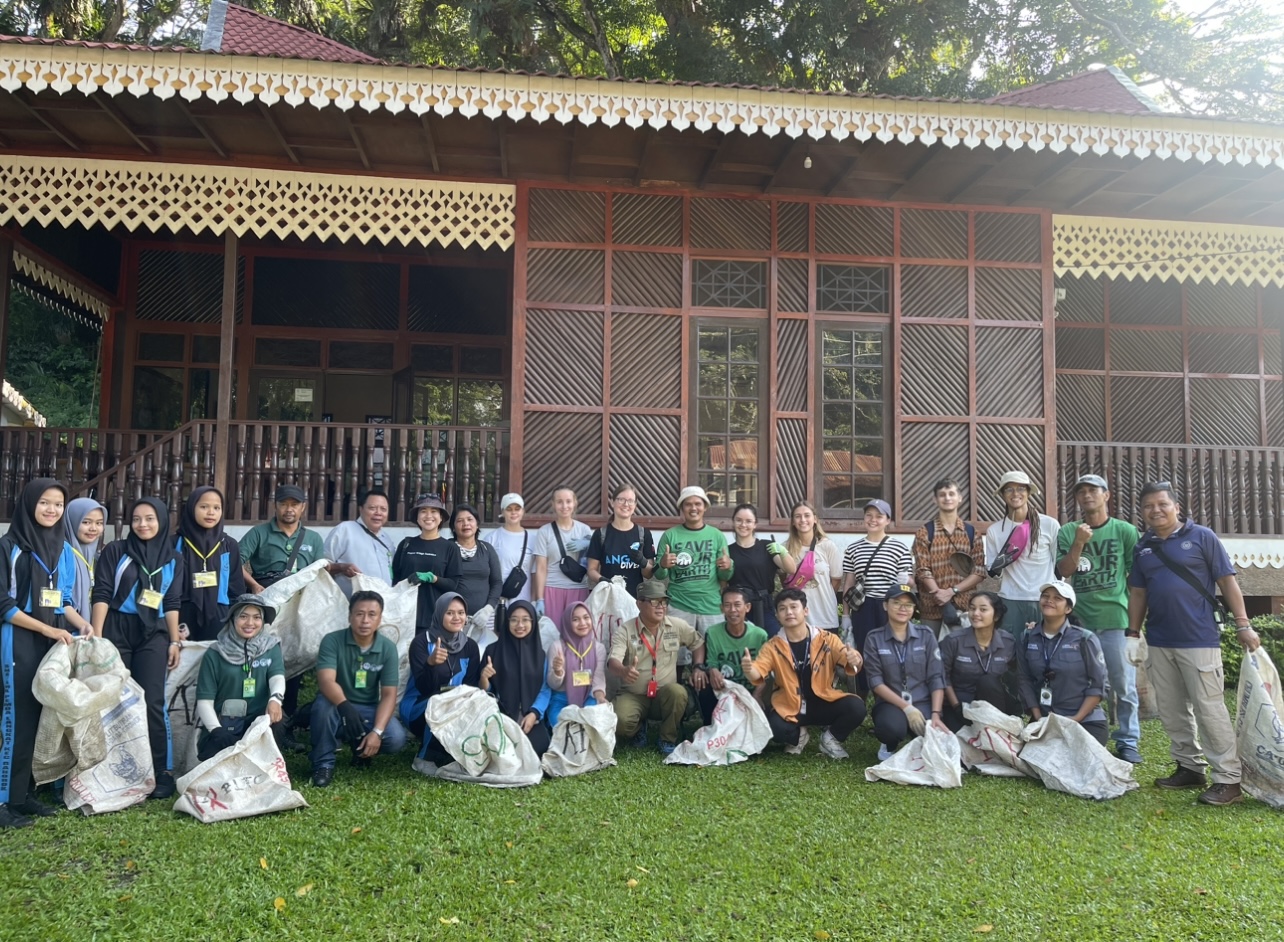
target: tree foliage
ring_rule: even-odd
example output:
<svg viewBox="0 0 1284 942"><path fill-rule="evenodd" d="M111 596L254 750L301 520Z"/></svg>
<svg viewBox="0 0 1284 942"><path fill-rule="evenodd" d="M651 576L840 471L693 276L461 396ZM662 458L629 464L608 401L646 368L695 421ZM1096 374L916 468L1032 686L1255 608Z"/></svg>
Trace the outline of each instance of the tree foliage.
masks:
<svg viewBox="0 0 1284 942"><path fill-rule="evenodd" d="M99 379L98 369L99 333L74 321L14 290L10 298L8 343L4 377L44 415L50 427L91 427L99 424L96 409Z"/></svg>
<svg viewBox="0 0 1284 942"><path fill-rule="evenodd" d="M1199 12L1187 12L1169 0L738 0L243 0L246 4L390 60L631 78L772 85L822 90L907 95L983 97L1031 83L1064 77L1099 63L1118 66L1149 91L1184 111L1284 121L1283 25L1254 0L1206 0ZM88 39L196 42L209 0L0 0L0 29Z"/></svg>

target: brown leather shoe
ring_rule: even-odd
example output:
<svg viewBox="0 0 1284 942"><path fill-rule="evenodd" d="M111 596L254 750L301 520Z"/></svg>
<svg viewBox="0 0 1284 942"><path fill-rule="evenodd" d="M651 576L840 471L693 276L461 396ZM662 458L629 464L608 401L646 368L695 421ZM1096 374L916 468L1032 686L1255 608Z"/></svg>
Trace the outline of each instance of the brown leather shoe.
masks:
<svg viewBox="0 0 1284 942"><path fill-rule="evenodd" d="M1215 806L1228 805L1241 802L1243 798L1242 787L1237 783L1218 783L1211 786L1198 797L1198 802Z"/></svg>
<svg viewBox="0 0 1284 942"><path fill-rule="evenodd" d="M1206 788L1208 783L1204 773L1178 765L1171 776L1155 779L1154 785L1161 788L1176 790L1194 788Z"/></svg>

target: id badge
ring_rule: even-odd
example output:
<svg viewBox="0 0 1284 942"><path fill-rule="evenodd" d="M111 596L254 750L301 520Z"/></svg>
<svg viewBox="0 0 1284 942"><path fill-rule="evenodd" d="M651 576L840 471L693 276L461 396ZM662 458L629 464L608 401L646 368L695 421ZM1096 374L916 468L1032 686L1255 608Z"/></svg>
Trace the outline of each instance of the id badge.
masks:
<svg viewBox="0 0 1284 942"><path fill-rule="evenodd" d="M218 586L218 573L210 571L193 572L193 587L198 589L216 587Z"/></svg>
<svg viewBox="0 0 1284 942"><path fill-rule="evenodd" d="M44 588L40 590L40 607L45 608L56 608L60 606L62 601L62 595L59 589L53 588Z"/></svg>
<svg viewBox="0 0 1284 942"><path fill-rule="evenodd" d="M649 698L654 698L657 696L658 688L657 683L654 679L648 682L646 690L646 696Z"/></svg>
<svg viewBox="0 0 1284 942"><path fill-rule="evenodd" d="M909 704L913 702L912 696L909 690L902 690L901 695L902 698L905 703Z"/></svg>
<svg viewBox="0 0 1284 942"><path fill-rule="evenodd" d="M1053 696L1050 687L1045 686L1040 689L1039 702L1041 707L1051 707L1053 702Z"/></svg>
<svg viewBox="0 0 1284 942"><path fill-rule="evenodd" d="M141 606L159 611L161 607L163 599L161 592L153 589L143 589L140 594L138 601Z"/></svg>
<svg viewBox="0 0 1284 942"><path fill-rule="evenodd" d="M356 689L365 689L367 685L367 670L356 670L354 680L354 685Z"/></svg>
<svg viewBox="0 0 1284 942"><path fill-rule="evenodd" d="M805 698L801 696L801 690L800 692L800 703L798 712L798 716L802 717L806 715L807 702Z"/></svg>
<svg viewBox="0 0 1284 942"><path fill-rule="evenodd" d="M247 699L251 699L255 697L256 685L256 678L252 676L248 676L243 679L243 698Z"/></svg>
<svg viewBox="0 0 1284 942"><path fill-rule="evenodd" d="M572 672L572 685L578 687L588 687L591 683L591 672L587 670L577 670Z"/></svg>

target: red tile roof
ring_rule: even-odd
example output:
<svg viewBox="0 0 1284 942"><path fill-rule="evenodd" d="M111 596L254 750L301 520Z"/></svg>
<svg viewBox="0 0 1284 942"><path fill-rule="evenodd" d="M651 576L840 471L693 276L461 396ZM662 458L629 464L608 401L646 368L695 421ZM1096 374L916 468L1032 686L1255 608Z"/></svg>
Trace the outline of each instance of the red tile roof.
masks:
<svg viewBox="0 0 1284 942"><path fill-rule="evenodd" d="M336 41L302 28L231 3L221 3L216 0L211 4L209 21L202 48L228 55L301 59L320 61L367 64L381 64L380 60Z"/></svg>
<svg viewBox="0 0 1284 942"><path fill-rule="evenodd" d="M1113 66L1084 72L1062 79L1020 88L988 99L989 103L1065 109L1074 109L1127 114L1142 114L1158 112L1162 110L1123 73Z"/></svg>

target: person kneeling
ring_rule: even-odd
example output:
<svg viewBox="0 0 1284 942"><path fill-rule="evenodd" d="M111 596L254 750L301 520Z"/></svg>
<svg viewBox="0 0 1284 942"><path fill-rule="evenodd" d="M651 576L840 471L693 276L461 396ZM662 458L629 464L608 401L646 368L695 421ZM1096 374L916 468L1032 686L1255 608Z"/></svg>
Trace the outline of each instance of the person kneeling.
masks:
<svg viewBox="0 0 1284 942"><path fill-rule="evenodd" d="M775 612L783 630L763 645L756 658L751 658L747 647L741 661L744 677L756 685L775 672L775 689L767 715L774 739L784 744L786 753L799 755L809 740L808 726L828 726L820 739L819 749L830 758L844 759L849 756L841 744L864 720L866 713L864 699L834 686L835 669L842 664L853 673L861 669L862 658L859 652L843 644L835 633L812 627L808 624L807 596L802 589L785 589L775 596Z"/></svg>
<svg viewBox="0 0 1284 942"><path fill-rule="evenodd" d="M551 731L544 721L552 693L545 679L545 653L541 648L539 635L534 629L537 618L534 606L525 600L512 603L497 625L498 640L489 645L483 654L479 682L480 689L491 693L498 701L500 712L518 723L538 756L542 756L550 746Z"/></svg>
<svg viewBox="0 0 1284 942"><path fill-rule="evenodd" d="M383 597L372 591L354 592L349 602L349 627L326 635L321 642L317 660L318 695L312 707L311 732L313 741L311 759L314 787L327 787L332 780L339 736L352 744L355 765L364 764L377 753L395 754L405 746L406 732L394 716L399 676L396 644L378 634L383 612Z"/></svg>
<svg viewBox="0 0 1284 942"><path fill-rule="evenodd" d="M1024 632L1019 659L1019 685L1023 704L1035 721L1052 712L1076 721L1104 747L1108 742L1109 726L1101 705L1106 681L1106 665L1099 638L1070 622L1068 617L1076 602L1076 591L1066 582L1056 581L1043 584L1040 589L1041 621Z"/></svg>
<svg viewBox="0 0 1284 942"><path fill-rule="evenodd" d="M949 732L942 719L945 682L944 672L935 633L931 628L911 621L918 597L908 585L898 585L889 589L884 601L889 623L870 632L865 645L866 673L869 685L876 698L873 714L874 735L882 743L878 755L879 762L889 759L909 735L923 735L927 726L926 714L930 713L930 723L942 732Z"/></svg>
<svg viewBox="0 0 1284 942"><path fill-rule="evenodd" d="M269 628L277 613L256 594L243 594L234 599L222 627L201 662L198 675L196 710L202 729L198 736L197 758L201 763L240 741L253 720L264 713L268 716L279 748L284 731L282 703L285 691L284 663L280 640Z"/></svg>

